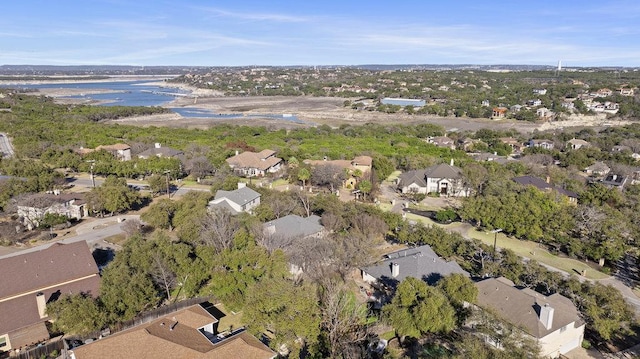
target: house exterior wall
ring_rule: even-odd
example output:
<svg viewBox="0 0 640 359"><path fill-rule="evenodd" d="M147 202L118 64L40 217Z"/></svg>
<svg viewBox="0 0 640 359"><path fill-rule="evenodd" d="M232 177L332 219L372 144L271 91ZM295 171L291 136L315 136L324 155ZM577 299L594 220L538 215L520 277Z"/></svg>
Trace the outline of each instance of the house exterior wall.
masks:
<svg viewBox="0 0 640 359"><path fill-rule="evenodd" d="M24 206L18 206L17 214L22 218L23 224L34 227L39 227L39 221L48 213L52 213L66 216L70 218L80 220L88 215L86 205L77 205L73 204L74 200L69 202L59 203L46 208L40 208Z"/></svg>
<svg viewBox="0 0 640 359"><path fill-rule="evenodd" d="M12 349L8 334L9 333L4 333L6 334L0 334L0 353L2 353L4 351L8 351Z"/></svg>
<svg viewBox="0 0 640 359"><path fill-rule="evenodd" d="M427 192L427 187L421 187L414 183L412 183L407 186L403 186L402 188L402 192L403 194L412 193L419 193L426 194Z"/></svg>
<svg viewBox="0 0 640 359"><path fill-rule="evenodd" d="M543 357L557 358L561 354L565 354L571 350L581 346L584 335L585 324L576 327L574 322L564 327L557 330L538 340L541 351Z"/></svg>
<svg viewBox="0 0 640 359"><path fill-rule="evenodd" d="M253 210L253 208L257 207L260 203L260 197L257 197L257 198L249 202L243 206L242 207L242 211L249 212Z"/></svg>
<svg viewBox="0 0 640 359"><path fill-rule="evenodd" d="M376 282L377 280L376 278L370 275L364 271L362 271L362 279L367 283L372 284Z"/></svg>
<svg viewBox="0 0 640 359"><path fill-rule="evenodd" d="M438 193L443 194L448 196L459 197L467 197L470 191L463 186L461 181L444 178L427 178L427 193ZM446 188L446 193L441 192Z"/></svg>

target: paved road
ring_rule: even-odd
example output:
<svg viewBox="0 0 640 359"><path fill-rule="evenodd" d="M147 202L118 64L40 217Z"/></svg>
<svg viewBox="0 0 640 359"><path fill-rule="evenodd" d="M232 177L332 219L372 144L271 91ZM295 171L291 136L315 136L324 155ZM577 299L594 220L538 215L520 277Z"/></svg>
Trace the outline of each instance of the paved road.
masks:
<svg viewBox="0 0 640 359"><path fill-rule="evenodd" d="M0 133L0 157L13 157L14 155L14 151L11 143L8 137L5 133Z"/></svg>
<svg viewBox="0 0 640 359"><path fill-rule="evenodd" d="M619 290L626 300L634 309L637 315L640 316L640 298L638 298L631 288L634 284L632 280L625 278L619 275L615 275L605 279L597 280L591 280L581 276L575 276L581 281L587 280L593 282L598 282L604 285L610 285ZM397 213L402 213L402 208L405 201L398 194L393 186L386 183L384 183L380 186L381 192L381 200L385 200L389 201L394 200L394 205L390 211ZM467 232L471 225L455 227L452 230L461 234L464 238L469 239ZM565 277L569 277L571 274L565 271L540 262L538 263L547 268L548 270L560 273ZM523 261L529 261L529 258L523 257Z"/></svg>
<svg viewBox="0 0 640 359"><path fill-rule="evenodd" d="M172 197L176 196L179 197L191 191L202 191L207 192L211 189L201 187L180 185L182 184L178 183L178 187L173 186L171 189L171 195ZM81 187L89 189L93 187L93 183L89 176L77 176L67 181L70 184L72 184L77 187ZM100 177L95 177L95 185L98 186L102 185L104 182L104 178ZM127 182L128 185L133 186L139 186L146 183L139 181L135 182L131 181L132 182Z"/></svg>

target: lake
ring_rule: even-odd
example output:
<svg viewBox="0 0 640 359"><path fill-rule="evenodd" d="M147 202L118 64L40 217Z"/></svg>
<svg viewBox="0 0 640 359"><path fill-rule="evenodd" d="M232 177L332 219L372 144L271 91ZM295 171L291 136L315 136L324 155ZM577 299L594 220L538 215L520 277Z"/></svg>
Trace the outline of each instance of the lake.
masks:
<svg viewBox="0 0 640 359"><path fill-rule="evenodd" d="M30 89L63 89L86 90L86 94L62 97L62 98L81 99L100 101L95 105L102 106L165 106L174 100L176 96L185 95L190 95L190 91L175 88L163 87L157 85L147 80L142 81L85 82L81 83L54 83L7 85L0 85L0 87ZM193 107L185 108L168 108L186 118L234 119L249 118L266 118L289 121L302 124L306 123L291 114L253 114L235 113L221 114L202 108ZM106 93L92 93L98 90L106 90Z"/></svg>

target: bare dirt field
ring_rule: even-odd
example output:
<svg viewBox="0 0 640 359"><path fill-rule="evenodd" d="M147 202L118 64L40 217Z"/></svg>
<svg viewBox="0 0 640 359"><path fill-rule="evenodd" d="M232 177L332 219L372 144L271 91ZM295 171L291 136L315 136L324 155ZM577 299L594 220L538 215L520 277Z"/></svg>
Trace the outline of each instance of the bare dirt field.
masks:
<svg viewBox="0 0 640 359"><path fill-rule="evenodd" d="M184 118L176 114L134 117L118 120L114 122L143 126L170 126L194 128L205 128L216 124L225 123L244 125L256 125L281 128L290 128L314 126L325 124L334 127L344 124L350 124L359 125L368 123L387 124L411 124L430 123L442 126L448 130L467 131L475 131L481 128L502 129L515 129L522 132L531 132L539 125L508 120L495 121L487 119L479 119L444 117L439 117L423 115L390 114L375 112L354 110L343 106L344 98L322 97L293 97L275 96L273 97L199 97L195 100L188 98L180 98L165 106L172 108L176 107L205 109L220 114L243 114L252 116L251 118L227 119ZM297 123L290 121L286 118L276 119L268 117L260 118L259 114L293 114L303 123Z"/></svg>
<svg viewBox="0 0 640 359"><path fill-rule="evenodd" d="M471 132L484 128L499 130L514 129L525 134L531 133L535 130L548 131L625 125L631 122L608 119L603 114L591 116L573 116L562 121L534 123L504 119L500 120L447 117L439 117L428 115L389 114L377 112L354 110L343 105L345 99L332 97L286 96L225 97L218 91L199 89L188 85L159 81L163 78L147 78L151 84L166 87L172 87L190 90L193 97L178 98L163 107L207 110L217 114L240 114L250 117L230 118L185 118L176 113L133 117L111 121L119 123L140 126L162 126L204 129L222 123L287 129L323 125L335 127L345 124L359 125L370 123L389 125L400 124L413 125L427 123L439 125L450 131ZM60 103L72 103L97 104L89 100L81 99L63 99L62 96L80 95L82 90L74 89L46 89L39 93L55 98ZM91 89L91 93L104 93L112 90ZM273 117L290 113L293 117ZM132 77L122 77L117 80L132 80Z"/></svg>
<svg viewBox="0 0 640 359"><path fill-rule="evenodd" d="M135 117L120 120L116 122L144 126L170 126L194 128L205 128L216 124L225 123L283 128L290 128L314 126L325 124L334 127L346 124L360 125L368 123L385 124L403 124L412 125L426 123L439 125L450 131L476 131L482 128L498 130L514 129L522 133L530 133L535 130L544 131L563 130L571 128L577 129L589 127L621 126L631 122L607 119L605 115L585 116L574 116L562 121L534 123L512 120L499 120L445 117L439 117L428 115L389 114L376 112L354 110L343 106L344 98L322 97L286 97L282 96L266 97L199 97L195 100L188 98L180 98L165 107L199 108L222 114L243 114L252 116L251 118L223 119L184 118L176 114ZM279 119L254 117L263 114L288 114L294 114L302 123L296 123L283 118Z"/></svg>

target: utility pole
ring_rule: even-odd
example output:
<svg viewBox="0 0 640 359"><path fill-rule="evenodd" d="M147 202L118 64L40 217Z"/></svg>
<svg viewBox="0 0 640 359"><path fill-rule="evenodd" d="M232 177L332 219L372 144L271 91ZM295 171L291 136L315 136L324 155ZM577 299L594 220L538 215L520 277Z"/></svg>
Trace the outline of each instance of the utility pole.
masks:
<svg viewBox="0 0 640 359"><path fill-rule="evenodd" d="M95 160L89 160L85 162L91 163L90 164L90 175L92 182L92 187L95 188L95 178L93 172L94 168Z"/></svg>
<svg viewBox="0 0 640 359"><path fill-rule="evenodd" d="M166 176L166 181L167 191L168 199L172 198L170 196L170 194L169 179L169 175L170 171L168 170L164 171L164 172Z"/></svg>
<svg viewBox="0 0 640 359"><path fill-rule="evenodd" d="M494 263L496 259L497 247L497 234L503 231L503 229L499 228L498 229L492 230L491 233L494 233L494 239L493 258Z"/></svg>

